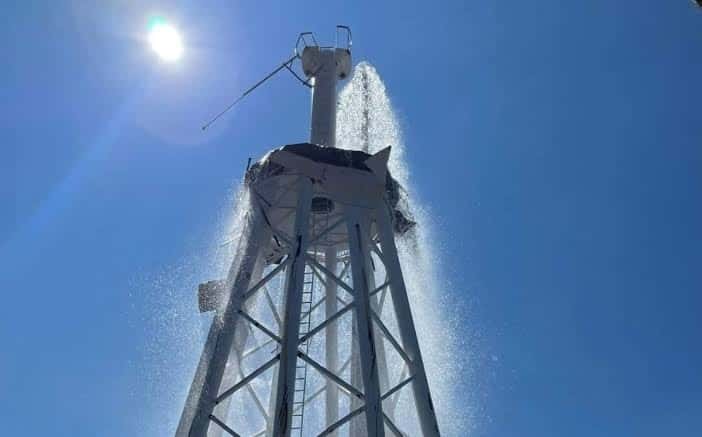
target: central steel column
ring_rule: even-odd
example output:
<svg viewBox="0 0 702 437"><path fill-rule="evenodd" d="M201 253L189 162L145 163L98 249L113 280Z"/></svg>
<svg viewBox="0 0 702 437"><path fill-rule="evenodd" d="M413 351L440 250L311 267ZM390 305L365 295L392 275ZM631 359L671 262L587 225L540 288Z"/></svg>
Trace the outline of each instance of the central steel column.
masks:
<svg viewBox="0 0 702 437"><path fill-rule="evenodd" d="M311 137L311 142L314 144L325 145L331 147L335 146L336 117L336 86L337 80L335 58L335 51L331 50L319 50L318 55L321 64L317 72L314 76L314 88L312 96Z"/></svg>
<svg viewBox="0 0 702 437"><path fill-rule="evenodd" d="M346 49L332 48L322 48L318 46L308 46L303 50L302 57L303 70L308 78L313 79L311 126L310 143L331 147L335 146L336 132L336 104L337 100L336 87L338 79L346 77L350 72L350 51Z"/></svg>

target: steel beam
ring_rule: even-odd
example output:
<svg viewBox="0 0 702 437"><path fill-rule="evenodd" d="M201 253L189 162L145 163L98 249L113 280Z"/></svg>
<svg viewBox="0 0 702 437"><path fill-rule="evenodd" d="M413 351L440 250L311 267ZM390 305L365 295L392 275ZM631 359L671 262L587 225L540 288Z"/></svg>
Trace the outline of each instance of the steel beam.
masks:
<svg viewBox="0 0 702 437"><path fill-rule="evenodd" d="M235 337L222 381L221 387L229 387L233 386L239 377L243 378L243 350L249 338L250 330L240 328L236 330ZM224 402L219 403L214 407L213 416L223 418L225 422L229 416L231 402L231 398L227 398ZM260 283L265 263L260 255L251 278L251 283ZM221 427L211 427L208 433L208 437L223 437L225 429ZM248 292L244 296L245 303L241 307L248 309L254 306L256 298L251 299L247 298ZM239 325L245 323L244 321L238 321Z"/></svg>
<svg viewBox="0 0 702 437"><path fill-rule="evenodd" d="M417 412L424 437L439 437L440 433L417 337L405 284L394 238L394 234L388 208L382 207L376 210L376 221L382 249L383 259L390 282L390 291L400 333L403 348L410 359L409 366L409 373L413 378L412 384Z"/></svg>
<svg viewBox="0 0 702 437"><path fill-rule="evenodd" d="M376 344L371 312L369 275L373 273L368 270L370 252L368 248L368 237L370 221L367 209L363 217L360 208L347 206L346 210L354 294L354 299L356 310L356 321L358 332L359 355L362 363L361 370L363 380L367 437L384 437L384 425L381 399Z"/></svg>
<svg viewBox="0 0 702 437"><path fill-rule="evenodd" d="M257 208L251 208L247 223L246 242L238 269L231 268L226 287L229 291L229 298L221 314L215 314L185 405L176 433L176 437L206 437L215 405L235 337L235 329L240 316L239 312L244 302L244 295L249 286L259 256L270 235L263 219L262 212Z"/></svg>
<svg viewBox="0 0 702 437"><path fill-rule="evenodd" d="M284 313L280 362L275 390L275 406L273 418L273 436L290 437L294 396L299 331L306 253L308 245L309 231L309 218L311 206L312 190L312 181L307 178L301 178L298 187L298 195L295 225L294 245L290 253L291 261L286 273Z"/></svg>

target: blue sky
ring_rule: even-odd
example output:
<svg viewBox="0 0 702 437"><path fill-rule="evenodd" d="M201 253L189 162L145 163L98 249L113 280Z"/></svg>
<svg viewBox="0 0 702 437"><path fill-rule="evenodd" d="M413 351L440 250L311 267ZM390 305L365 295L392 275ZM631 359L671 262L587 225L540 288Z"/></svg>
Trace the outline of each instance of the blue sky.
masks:
<svg viewBox="0 0 702 437"><path fill-rule="evenodd" d="M151 2L73 1L8 3L0 19L2 158L0 162L0 419L6 436L155 436L151 423L159 414L154 392L179 357L149 375L153 335L154 278L205 254L232 187L241 176L248 156L259 156L271 147L307 139L309 94L289 77L278 77L204 134L198 129L203 121L290 53L296 34L307 29L332 38L335 23L350 24L354 33L354 58L370 60L383 76L403 125L414 185L435 216L445 271L454 286L448 297L469 308L460 330L470 341L471 373L464 382L479 413L473 436L696 436L702 434L702 250L702 88L702 13L688 1L593 1L285 2L264 5L231 1ZM144 39L149 18L158 13L182 28L187 48L182 63L168 66L155 59ZM206 278L185 276L182 298L195 313L195 283Z"/></svg>

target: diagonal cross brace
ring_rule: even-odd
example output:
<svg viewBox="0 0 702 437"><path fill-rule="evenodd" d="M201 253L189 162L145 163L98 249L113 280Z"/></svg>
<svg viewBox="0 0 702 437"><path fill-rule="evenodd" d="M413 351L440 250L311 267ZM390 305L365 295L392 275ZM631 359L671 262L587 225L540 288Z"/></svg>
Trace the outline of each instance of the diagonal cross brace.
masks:
<svg viewBox="0 0 702 437"><path fill-rule="evenodd" d="M340 317L353 308L355 304L352 302L341 309L324 321L311 330L298 340L300 345L335 321Z"/></svg>
<svg viewBox="0 0 702 437"><path fill-rule="evenodd" d="M254 379L260 375L276 363L277 363L280 357L280 354L276 354L275 356L255 370L232 387L230 389L226 390L220 395L219 395L215 401L216 404L218 404L231 395L249 383Z"/></svg>
<svg viewBox="0 0 702 437"><path fill-rule="evenodd" d="M349 294L354 295L354 291L351 287L330 271L323 266L312 257L306 255L307 260L314 268L318 269L323 273L329 278L330 278L338 285L348 292Z"/></svg>

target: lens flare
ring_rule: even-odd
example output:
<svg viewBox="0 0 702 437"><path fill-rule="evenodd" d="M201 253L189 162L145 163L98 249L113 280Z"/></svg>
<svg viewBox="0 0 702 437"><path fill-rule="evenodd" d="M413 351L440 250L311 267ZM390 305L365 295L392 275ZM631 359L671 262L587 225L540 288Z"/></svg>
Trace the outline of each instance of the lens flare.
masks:
<svg viewBox="0 0 702 437"><path fill-rule="evenodd" d="M176 28L169 24L164 20L160 18L156 18L151 20L149 28L149 42L152 48L161 59L170 62L176 61L182 57L183 51L183 46L181 37Z"/></svg>

